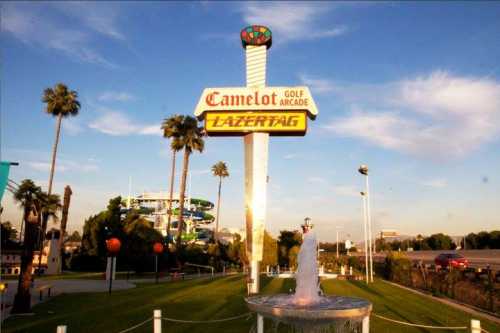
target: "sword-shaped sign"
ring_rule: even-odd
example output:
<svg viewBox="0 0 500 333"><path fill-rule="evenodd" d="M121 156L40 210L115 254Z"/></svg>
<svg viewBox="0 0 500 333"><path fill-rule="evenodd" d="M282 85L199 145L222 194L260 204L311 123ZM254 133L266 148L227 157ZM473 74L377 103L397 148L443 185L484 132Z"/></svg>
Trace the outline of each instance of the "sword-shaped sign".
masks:
<svg viewBox="0 0 500 333"><path fill-rule="evenodd" d="M209 136L225 136L229 135L244 136L245 162L245 201L246 231L246 249L250 264L249 293L257 293L259 288L259 262L262 261L265 223L268 150L268 141L270 135L304 136L306 132L308 119L314 120L318 113L315 103L308 88L303 86L289 87L265 87L267 50L272 44L272 33L267 27L254 25L243 29L240 34L242 43L246 54L246 73L247 87L211 88L205 88L195 109L195 116L205 121L205 130Z"/></svg>

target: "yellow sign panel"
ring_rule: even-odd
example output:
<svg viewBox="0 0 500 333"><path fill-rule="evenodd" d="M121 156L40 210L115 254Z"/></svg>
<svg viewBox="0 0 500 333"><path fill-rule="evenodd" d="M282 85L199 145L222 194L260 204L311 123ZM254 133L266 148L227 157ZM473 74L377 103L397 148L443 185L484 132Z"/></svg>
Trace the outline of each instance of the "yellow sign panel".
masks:
<svg viewBox="0 0 500 333"><path fill-rule="evenodd" d="M307 128L307 116L306 111L245 111L219 112L205 112L205 128L208 135L228 135L243 134L251 132L267 132L273 135L288 135L292 134L299 135L304 135Z"/></svg>

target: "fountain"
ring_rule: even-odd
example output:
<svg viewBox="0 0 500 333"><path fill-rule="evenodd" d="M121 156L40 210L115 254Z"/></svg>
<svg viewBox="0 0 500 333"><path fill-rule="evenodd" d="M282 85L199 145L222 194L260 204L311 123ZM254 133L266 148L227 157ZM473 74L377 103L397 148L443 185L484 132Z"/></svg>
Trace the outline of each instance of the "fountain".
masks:
<svg viewBox="0 0 500 333"><path fill-rule="evenodd" d="M294 332L368 332L369 318L372 308L372 304L363 299L343 296L322 296L319 284L317 261L317 241L314 233L310 231L312 225L307 222L302 226L304 233L303 242L298 257L298 269L296 275L296 287L295 294L259 295L245 298L250 310L260 315L274 320L276 326L283 323L292 327Z"/></svg>

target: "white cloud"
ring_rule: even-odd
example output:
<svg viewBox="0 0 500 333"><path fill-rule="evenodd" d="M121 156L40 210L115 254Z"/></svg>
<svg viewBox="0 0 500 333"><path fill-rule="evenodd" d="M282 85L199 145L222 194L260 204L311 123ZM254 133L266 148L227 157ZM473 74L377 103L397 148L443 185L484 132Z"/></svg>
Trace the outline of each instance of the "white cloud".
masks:
<svg viewBox="0 0 500 333"><path fill-rule="evenodd" d="M327 180L321 177L313 176L307 178L307 181L311 183L326 183L327 181Z"/></svg>
<svg viewBox="0 0 500 333"><path fill-rule="evenodd" d="M323 16L334 7L328 3L297 2L248 2L243 6L244 20L247 24L256 24L269 26L278 41L303 40L334 37L344 34L348 29L344 26L339 26L331 25L326 28L320 26L319 22Z"/></svg>
<svg viewBox="0 0 500 333"><path fill-rule="evenodd" d="M116 65L108 60L97 51L91 44L92 34L80 28L70 28L59 20L54 19L55 12L47 9L45 5L40 3L27 2L25 3L3 3L1 12L2 30L9 33L26 44L35 47L40 47L58 51L76 61L96 64L115 69Z"/></svg>
<svg viewBox="0 0 500 333"><path fill-rule="evenodd" d="M350 107L350 115L334 119L325 127L338 135L359 138L369 143L385 148L424 157L439 159L454 157L461 157L498 138L500 131L500 83L491 79L455 76L443 71L437 71L427 75L385 84L368 86L358 85L345 86L341 89L334 89L333 94L342 97ZM332 86L336 85L333 81Z"/></svg>
<svg viewBox="0 0 500 333"><path fill-rule="evenodd" d="M124 92L107 91L107 92L102 93L98 98L99 101L115 101L122 102L131 101L136 99L134 95Z"/></svg>
<svg viewBox="0 0 500 333"><path fill-rule="evenodd" d="M120 40L125 40L125 36L120 30L117 24L118 16L119 12L118 7L115 3L111 5L97 2L75 1L69 2L53 2L51 5L68 15L73 17L80 21L89 28L108 37Z"/></svg>
<svg viewBox="0 0 500 333"><path fill-rule="evenodd" d="M125 114L123 112L102 107L97 109L101 114L98 118L89 124L89 127L102 133L114 136L123 136L136 134L141 135L161 135L160 124L154 125L142 125L138 124L132 120Z"/></svg>
<svg viewBox="0 0 500 333"><path fill-rule="evenodd" d="M335 194L342 196L354 197L358 197L360 196L360 192L358 189L351 185L341 185L333 187L333 192L334 190Z"/></svg>
<svg viewBox="0 0 500 333"><path fill-rule="evenodd" d="M294 159L298 157L300 155L293 153L289 153L291 154L287 154L282 157L285 159Z"/></svg>
<svg viewBox="0 0 500 333"><path fill-rule="evenodd" d="M83 128L80 124L78 120L75 120L75 118L67 118L69 119L64 119L62 123L62 127L65 132L70 135L77 135L83 132Z"/></svg>
<svg viewBox="0 0 500 333"><path fill-rule="evenodd" d="M75 172L80 172L84 173L95 172L99 170L98 164L92 163L83 163L75 161L69 160L64 160L60 159L56 161L56 172L69 172L67 171ZM45 161L30 161L25 163L32 169L41 172L49 172L51 164Z"/></svg>
<svg viewBox="0 0 500 333"><path fill-rule="evenodd" d="M443 188L447 186L447 182L446 179L433 179L431 180L425 181L421 183L424 186L435 188Z"/></svg>
<svg viewBox="0 0 500 333"><path fill-rule="evenodd" d="M303 84L311 88L312 91L316 93L321 94L327 93L331 93L337 90L338 88L336 84L332 81L327 79L319 78L313 78L309 76L302 74L301 76L300 74L300 79Z"/></svg>

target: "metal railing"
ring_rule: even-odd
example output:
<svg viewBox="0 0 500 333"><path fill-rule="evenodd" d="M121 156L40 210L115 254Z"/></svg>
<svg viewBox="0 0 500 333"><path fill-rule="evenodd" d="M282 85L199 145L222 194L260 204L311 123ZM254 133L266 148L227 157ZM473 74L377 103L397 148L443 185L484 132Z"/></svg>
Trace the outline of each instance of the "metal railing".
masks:
<svg viewBox="0 0 500 333"><path fill-rule="evenodd" d="M162 311L158 309L153 311L153 316L137 324L116 333L126 333L131 332L143 326L152 321L153 323L153 333L162 333L162 321L189 324L208 324L226 322L246 318L248 321L253 315L252 311L238 315L225 318L206 320L185 320L166 317L162 317ZM419 324L401 321L387 317L374 313L371 314L371 315L382 320L399 325L429 329L443 330L466 331L472 333L490 333L481 327L481 322L475 319L471 319L470 326L452 326L448 327L444 326L435 326ZM69 333L67 330L67 326L62 325L57 327L56 333ZM369 333L369 327L363 326L363 333Z"/></svg>

